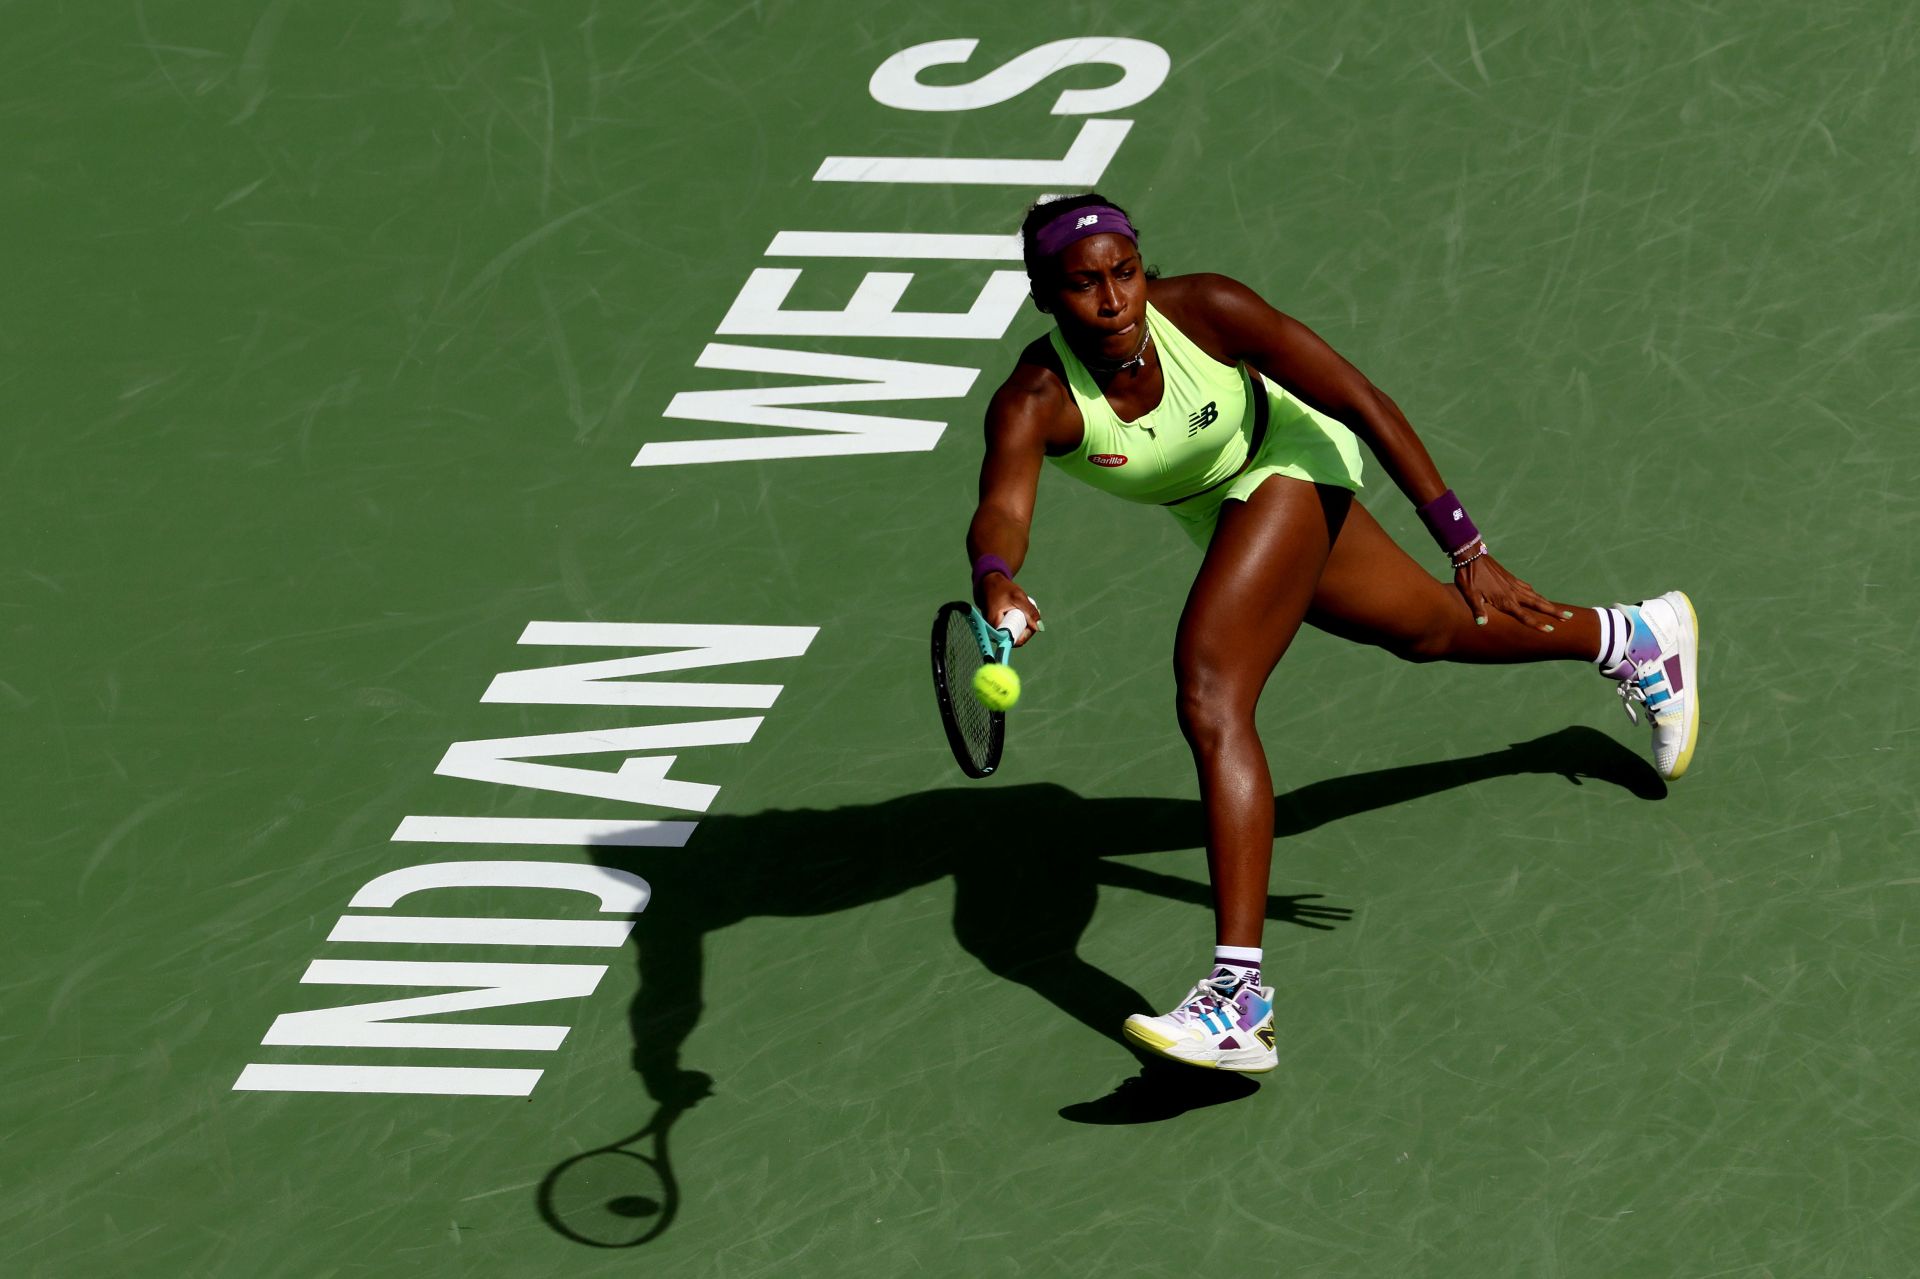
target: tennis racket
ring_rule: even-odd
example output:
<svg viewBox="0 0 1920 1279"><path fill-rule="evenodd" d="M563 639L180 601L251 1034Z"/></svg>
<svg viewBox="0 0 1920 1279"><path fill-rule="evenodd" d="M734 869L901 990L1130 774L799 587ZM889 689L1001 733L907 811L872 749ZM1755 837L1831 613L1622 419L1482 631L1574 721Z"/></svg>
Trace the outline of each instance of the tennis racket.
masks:
<svg viewBox="0 0 1920 1279"><path fill-rule="evenodd" d="M932 672L939 713L950 747L959 766L968 777L979 779L993 774L1001 758L1005 736L1005 714L984 708L973 693L973 674L989 663L1009 664L1013 646L1028 628L1024 613L1014 608L1003 615L1010 629L993 626L969 603L954 601L941 606L934 621L931 639Z"/></svg>

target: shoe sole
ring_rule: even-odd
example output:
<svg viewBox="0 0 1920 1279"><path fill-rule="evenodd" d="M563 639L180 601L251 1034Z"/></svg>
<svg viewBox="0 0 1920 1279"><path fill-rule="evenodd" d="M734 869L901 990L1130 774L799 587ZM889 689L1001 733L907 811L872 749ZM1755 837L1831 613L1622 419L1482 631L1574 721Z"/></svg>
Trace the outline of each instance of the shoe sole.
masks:
<svg viewBox="0 0 1920 1279"><path fill-rule="evenodd" d="M1160 1057L1186 1065L1242 1073L1267 1073L1277 1068L1277 1056L1260 1064L1240 1064L1228 1061L1208 1061L1176 1054L1172 1050L1177 1046L1175 1042L1150 1029L1129 1020L1123 1027L1123 1036L1135 1045Z"/></svg>
<svg viewBox="0 0 1920 1279"><path fill-rule="evenodd" d="M1690 641L1681 652L1682 670L1690 701L1686 719L1686 735L1668 780L1676 780L1683 776L1690 765L1698 742L1702 711L1698 670L1698 648L1700 629L1696 611L1689 596L1683 590L1668 593L1677 597L1687 610L1690 627Z"/></svg>

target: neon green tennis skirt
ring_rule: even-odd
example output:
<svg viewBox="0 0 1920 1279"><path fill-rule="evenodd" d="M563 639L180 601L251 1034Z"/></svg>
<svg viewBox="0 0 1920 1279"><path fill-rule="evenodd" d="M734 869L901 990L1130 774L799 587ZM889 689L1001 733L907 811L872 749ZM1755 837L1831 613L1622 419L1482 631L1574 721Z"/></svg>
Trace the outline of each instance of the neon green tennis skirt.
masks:
<svg viewBox="0 0 1920 1279"><path fill-rule="evenodd" d="M1267 478L1277 475L1359 491L1363 486L1363 468L1359 441L1350 429L1335 419L1316 411L1270 380L1266 382L1269 404L1269 427L1260 450L1246 469L1219 487L1166 508L1197 545L1204 549L1209 543L1225 501L1248 499Z"/></svg>

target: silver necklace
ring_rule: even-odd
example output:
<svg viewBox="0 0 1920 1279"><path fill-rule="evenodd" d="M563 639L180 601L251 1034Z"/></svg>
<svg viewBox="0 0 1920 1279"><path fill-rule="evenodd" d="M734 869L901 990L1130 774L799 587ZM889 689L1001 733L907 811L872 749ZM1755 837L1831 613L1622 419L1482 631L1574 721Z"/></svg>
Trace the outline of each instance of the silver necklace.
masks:
<svg viewBox="0 0 1920 1279"><path fill-rule="evenodd" d="M1133 354L1125 360L1116 364L1099 366L1097 371L1104 374L1117 375L1133 368L1143 368L1148 348L1151 342L1150 324L1143 315L1142 320L1142 336L1139 344ZM1151 426L1142 426L1151 439L1157 439L1157 434ZM1121 423L1127 426L1134 425L1130 423Z"/></svg>
<svg viewBox="0 0 1920 1279"><path fill-rule="evenodd" d="M1132 368L1143 367L1147 349L1151 341L1150 324L1143 315L1142 322L1142 337L1133 354L1125 360L1113 365L1103 366L1101 371L1111 373L1120 373Z"/></svg>

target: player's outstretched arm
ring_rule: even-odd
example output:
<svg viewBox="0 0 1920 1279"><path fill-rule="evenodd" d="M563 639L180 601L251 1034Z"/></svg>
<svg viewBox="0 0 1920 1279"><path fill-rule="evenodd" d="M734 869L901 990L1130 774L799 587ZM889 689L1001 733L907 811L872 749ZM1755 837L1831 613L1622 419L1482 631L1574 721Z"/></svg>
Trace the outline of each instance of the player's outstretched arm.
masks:
<svg viewBox="0 0 1920 1279"><path fill-rule="evenodd" d="M1043 372L1023 364L992 398L985 419L986 448L981 467L978 504L966 539L970 566L990 557L1005 562L1008 572L988 571L975 584L975 600L985 618L996 623L1008 609L1025 612L1029 627L1016 643L1024 646L1042 614L1012 577L1023 565L1028 548L1039 476L1044 461L1047 435L1059 411L1059 390L1048 386Z"/></svg>

